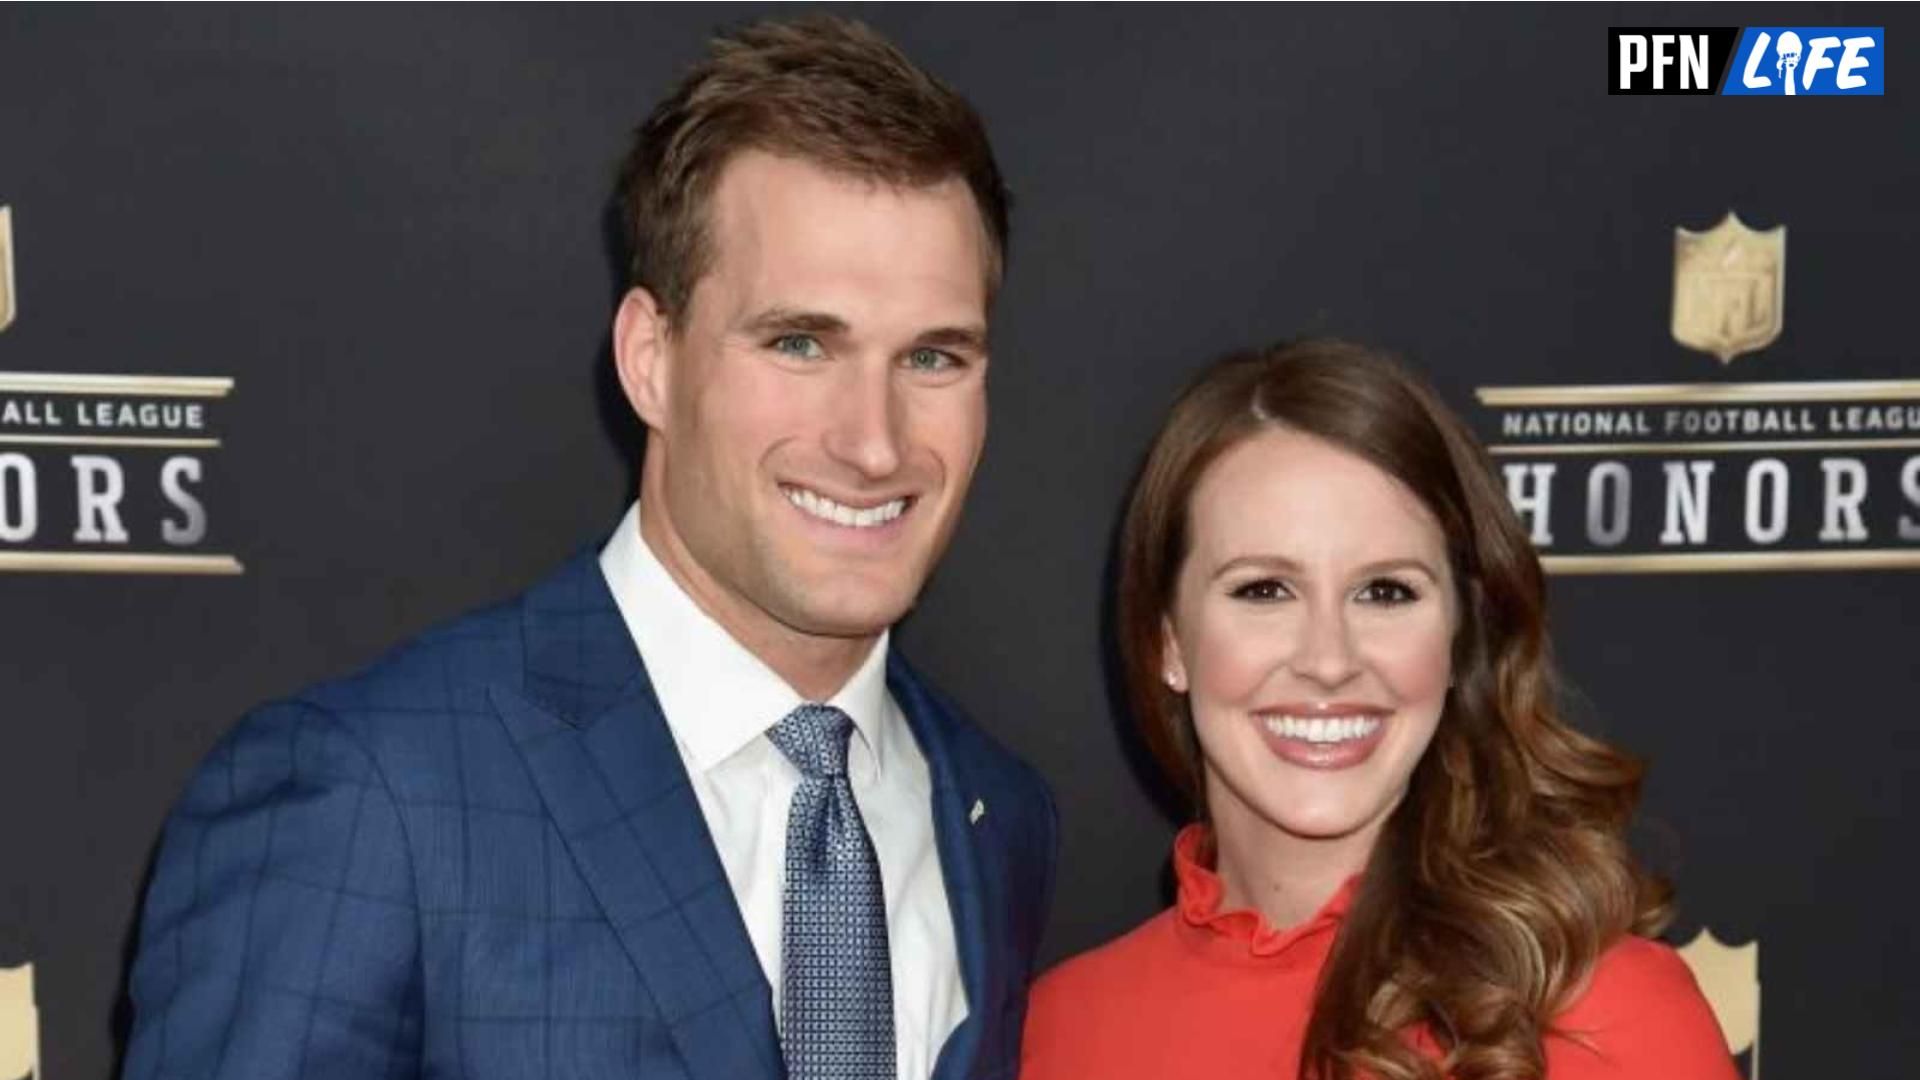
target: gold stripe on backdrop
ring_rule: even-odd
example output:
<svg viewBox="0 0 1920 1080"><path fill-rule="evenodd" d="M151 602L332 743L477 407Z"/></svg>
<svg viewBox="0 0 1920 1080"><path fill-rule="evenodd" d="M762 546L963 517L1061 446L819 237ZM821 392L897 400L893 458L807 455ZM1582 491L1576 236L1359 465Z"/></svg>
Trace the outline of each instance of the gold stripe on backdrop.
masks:
<svg viewBox="0 0 1920 1080"><path fill-rule="evenodd" d="M0 445L52 445L140 447L149 448L218 449L222 440L215 438L109 436L23 435L0 435Z"/></svg>
<svg viewBox="0 0 1920 1080"><path fill-rule="evenodd" d="M1643 554L1543 555L1541 561L1547 573L1566 575L1780 571L1814 571L1868 569L1920 569L1920 548L1908 549L1875 549L1745 552L1680 552Z"/></svg>
<svg viewBox="0 0 1920 1080"><path fill-rule="evenodd" d="M1546 443L1533 445L1509 443L1488 445L1488 453L1497 456L1683 453L1726 453L1810 450L1830 451L1920 448L1920 438L1893 439L1829 439L1825 440L1728 442L1576 443Z"/></svg>
<svg viewBox="0 0 1920 1080"><path fill-rule="evenodd" d="M234 380L229 377L40 373L25 372L0 372L0 392L68 394L115 394L133 396L185 397L215 398L226 396L234 387Z"/></svg>
<svg viewBox="0 0 1920 1080"><path fill-rule="evenodd" d="M1826 401L1883 401L1920 400L1920 380L1851 380L1847 381L1705 384L1536 386L1476 388L1476 396L1483 405L1490 407L1568 406L1648 404L1752 403Z"/></svg>
<svg viewBox="0 0 1920 1080"><path fill-rule="evenodd" d="M136 574L236 575L244 573L243 565L232 555L209 555L119 552L73 552L0 550L0 571Z"/></svg>

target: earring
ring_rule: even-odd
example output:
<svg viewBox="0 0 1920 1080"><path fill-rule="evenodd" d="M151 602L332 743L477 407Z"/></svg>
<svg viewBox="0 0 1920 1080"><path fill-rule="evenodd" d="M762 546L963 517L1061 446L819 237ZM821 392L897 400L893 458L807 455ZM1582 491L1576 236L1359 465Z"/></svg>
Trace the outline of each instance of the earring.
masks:
<svg viewBox="0 0 1920 1080"><path fill-rule="evenodd" d="M1185 688L1178 672L1172 669L1168 669L1163 674L1164 681L1170 690L1175 693L1185 693Z"/></svg>

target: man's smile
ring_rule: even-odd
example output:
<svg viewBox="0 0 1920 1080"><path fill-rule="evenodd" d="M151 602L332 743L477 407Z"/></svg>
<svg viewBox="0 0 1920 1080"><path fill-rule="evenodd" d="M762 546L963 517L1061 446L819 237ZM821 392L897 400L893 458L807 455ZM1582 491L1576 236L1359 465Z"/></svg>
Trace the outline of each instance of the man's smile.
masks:
<svg viewBox="0 0 1920 1080"><path fill-rule="evenodd" d="M859 529L873 529L887 525L901 518L917 501L913 496L902 495L875 502L860 503L838 500L806 487L784 483L779 486L789 502L812 518L838 526Z"/></svg>

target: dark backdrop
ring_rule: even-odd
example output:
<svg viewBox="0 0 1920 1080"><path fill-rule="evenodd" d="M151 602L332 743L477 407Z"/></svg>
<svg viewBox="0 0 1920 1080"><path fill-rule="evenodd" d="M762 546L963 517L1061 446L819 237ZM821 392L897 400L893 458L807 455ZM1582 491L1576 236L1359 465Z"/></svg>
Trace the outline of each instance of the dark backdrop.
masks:
<svg viewBox="0 0 1920 1080"><path fill-rule="evenodd" d="M0 370L232 376L204 489L213 546L247 566L227 577L0 573L0 967L34 963L46 1078L100 1077L111 1068L137 900L162 818L196 759L248 705L355 666L425 625L515 590L612 525L629 497L636 441L604 371L613 274L603 200L627 131L736 9L10 9L0 12L0 202L13 207L20 317L0 338ZM1310 331L1356 336L1408 352L1470 414L1477 385L1715 380L1721 365L1675 344L1666 331L1674 225L1705 228L1732 207L1754 225L1790 225L1786 334L1733 369L1752 380L1918 376L1910 297L1920 225L1920 148L1900 14L1860 9L1000 8L858 10L982 108L1017 200L1012 272L996 315L990 447L955 547L899 638L917 660L1054 783L1064 819L1063 865L1048 958L1100 943L1161 907L1167 817L1109 692L1102 628L1111 533L1133 466L1175 388L1207 357L1229 347ZM1920 767L1913 571L1555 578L1556 640L1589 724L1651 759L1649 851L1678 877L1681 943L1708 924L1723 941L1760 941L1769 1075L1905 1077L1918 1051L1908 776ZM1886 25L1887 97L1768 99L1607 97L1600 61L1607 26L1735 21Z"/></svg>

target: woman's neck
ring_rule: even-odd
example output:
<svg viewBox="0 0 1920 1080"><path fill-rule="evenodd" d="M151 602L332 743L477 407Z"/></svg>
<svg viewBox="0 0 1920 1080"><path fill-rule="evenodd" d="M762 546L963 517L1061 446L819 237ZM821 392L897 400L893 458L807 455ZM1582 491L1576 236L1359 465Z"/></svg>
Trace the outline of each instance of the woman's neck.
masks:
<svg viewBox="0 0 1920 1080"><path fill-rule="evenodd" d="M1301 924L1318 912L1349 878L1364 870L1379 830L1377 825L1337 838L1307 838L1288 833L1238 800L1230 797L1210 800L1217 875L1222 881L1224 908L1249 908L1259 911L1271 926L1281 930Z"/></svg>

